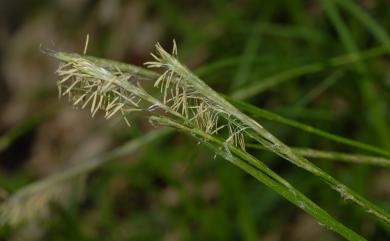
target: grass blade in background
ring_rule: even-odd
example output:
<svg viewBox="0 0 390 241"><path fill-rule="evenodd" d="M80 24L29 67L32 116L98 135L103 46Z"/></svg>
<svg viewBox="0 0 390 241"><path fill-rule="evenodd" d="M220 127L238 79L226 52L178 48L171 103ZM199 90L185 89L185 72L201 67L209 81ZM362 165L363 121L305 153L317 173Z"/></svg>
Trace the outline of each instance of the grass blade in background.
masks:
<svg viewBox="0 0 390 241"><path fill-rule="evenodd" d="M66 198L67 194L71 196L74 191L67 193L64 189L67 184L72 184L72 181L83 175L87 174L111 160L120 158L131 153L170 132L166 129L157 130L136 139L130 141L108 153L81 162L65 170L33 183L29 184L7 198L4 202L0 204L0 224L4 224L8 223L12 225L16 225L24 221L30 221L39 218L40 215L47 213L47 209L51 201L57 201Z"/></svg>
<svg viewBox="0 0 390 241"><path fill-rule="evenodd" d="M323 62L317 62L305 65L295 67L288 70L282 71L266 78L262 80L259 80L254 83L240 89L232 93L231 97L243 100L252 97L261 93L268 89L272 88L282 83L299 77L304 75L316 73L324 70L330 67L340 67L345 65L354 63L363 59L368 59L377 57L386 54L387 50L383 47L379 47L364 51L360 53L353 53L332 58L328 60L324 60Z"/></svg>
<svg viewBox="0 0 390 241"><path fill-rule="evenodd" d="M383 45L387 50L389 54L390 52L390 40L389 33L379 24L375 21L375 19L362 10L358 5L352 1L348 0L336 0L336 3L340 5L341 6L352 15L362 22L367 28Z"/></svg>
<svg viewBox="0 0 390 241"><path fill-rule="evenodd" d="M250 114L255 117L262 118L282 124L287 125L318 136L339 143L374 153L388 157L390 157L390 151L374 146L361 142L330 133L306 124L284 117L272 112L255 106L242 101L235 100L229 97L226 97L228 100L240 109Z"/></svg>
<svg viewBox="0 0 390 241"><path fill-rule="evenodd" d="M354 39L352 38L352 34L343 20L340 15L337 8L333 2L333 0L322 0L321 2L329 18L336 29L344 46L349 53L358 53L358 61L356 61L354 65L357 73L360 75L358 80L356 81L361 93L361 97L364 103L364 107L368 112L366 121L368 125L372 130L380 141L380 145L387 148L390 148L390 127L389 129L386 113L386 109L383 109L384 102L380 97L380 91L375 84L374 78L371 75L366 65L363 61L359 51L358 46Z"/></svg>

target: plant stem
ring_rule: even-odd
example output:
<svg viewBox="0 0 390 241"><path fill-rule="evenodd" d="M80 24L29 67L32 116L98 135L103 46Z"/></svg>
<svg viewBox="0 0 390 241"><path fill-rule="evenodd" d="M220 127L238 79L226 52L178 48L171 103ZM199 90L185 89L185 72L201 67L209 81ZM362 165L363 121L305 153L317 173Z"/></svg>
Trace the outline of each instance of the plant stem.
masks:
<svg viewBox="0 0 390 241"><path fill-rule="evenodd" d="M251 114L252 116L264 118L268 120L276 122L290 126L304 131L333 141L364 150L388 157L390 157L390 151L374 146L361 142L350 139L337 135L333 134L303 123L290 119L284 117L272 112L255 106L242 101L236 100L230 97L226 96L224 97L238 108L243 110Z"/></svg>
<svg viewBox="0 0 390 241"><path fill-rule="evenodd" d="M381 157L366 155L345 153L341 152L327 151L318 150L309 148L302 148L292 147L291 149L295 152L302 156L315 158L332 160L337 161L341 161L351 163L367 164L370 165L384 167L390 167L390 159ZM245 146L252 148L262 150L267 150L263 145L250 143Z"/></svg>
<svg viewBox="0 0 390 241"><path fill-rule="evenodd" d="M325 151L318 150L307 148L293 148L293 150L303 156L316 158L333 160L337 161L341 161L353 163L367 164L370 165L385 167L389 168L390 166L390 159L386 158L379 157L366 155L354 154L345 153L341 152Z"/></svg>
<svg viewBox="0 0 390 241"><path fill-rule="evenodd" d="M19 190L8 198L5 202L0 205L0 224L8 222L5 217L9 217L13 220L20 220L24 217L15 217L15 215L7 213L10 210L15 210L11 208L7 208L10 204L11 206L18 205L22 207L24 206L18 203L25 202L33 196L38 195L50 188L55 187L70 181L83 174L90 172L108 162L108 161L122 157L131 153L153 141L169 133L171 131L167 129L156 130L142 137L130 141L108 153L87 160L65 170L28 185ZM24 215L18 212L17 215Z"/></svg>
<svg viewBox="0 0 390 241"><path fill-rule="evenodd" d="M339 234L348 240L365 240L365 239L336 220L320 207L313 202L302 193L296 189L284 179L267 167L264 163L240 149L228 144L222 140L206 133L199 129L193 129L163 117L157 117L153 116L150 120L180 130L188 134L194 135L216 153L222 157L235 165L281 195L296 206L309 214L319 221L323 225Z"/></svg>

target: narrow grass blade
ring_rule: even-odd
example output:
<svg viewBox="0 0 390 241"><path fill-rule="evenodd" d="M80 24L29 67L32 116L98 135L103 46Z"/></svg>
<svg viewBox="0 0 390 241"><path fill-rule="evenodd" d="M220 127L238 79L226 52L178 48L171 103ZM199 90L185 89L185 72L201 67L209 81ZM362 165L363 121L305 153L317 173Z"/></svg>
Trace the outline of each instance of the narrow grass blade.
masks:
<svg viewBox="0 0 390 241"><path fill-rule="evenodd" d="M344 74L340 71L336 71L322 81L308 93L300 98L294 106L295 107L303 106L307 104L315 99L325 91L337 82L343 75Z"/></svg>
<svg viewBox="0 0 390 241"><path fill-rule="evenodd" d="M303 156L313 158L324 159L336 161L340 161L350 163L365 164L374 166L385 167L390 168L390 159L381 157L367 155L357 154L353 154L341 152L327 151L320 150L308 148L302 148L292 147L293 151ZM266 150L263 145L249 143L247 146L248 147L261 150Z"/></svg>
<svg viewBox="0 0 390 241"><path fill-rule="evenodd" d="M262 80L256 81L255 83L242 88L234 92L231 96L236 99L247 99L254 96L259 94L264 91L277 85L282 83L304 75L316 73L324 70L330 67L338 67L349 64L354 63L362 59L367 59L377 57L386 54L387 50L382 47L380 48L375 48L365 51L358 53L353 53L332 58L331 59L300 66L295 67L275 74Z"/></svg>
<svg viewBox="0 0 390 241"><path fill-rule="evenodd" d="M88 173L109 161L129 154L155 140L160 137L169 133L168 129L157 130L142 137L130 141L108 153L79 163L76 165L58 173L28 185L18 191L5 200L0 206L0 224L10 223L11 225L15 225L23 221L35 218L42 212L42 209L47 209L51 200L58 198L59 193L61 195L61 187L65 184L70 182L76 178ZM46 196L43 199L39 196ZM24 212L28 209L28 213ZM36 203L38 199L40 202Z"/></svg>
<svg viewBox="0 0 390 241"><path fill-rule="evenodd" d="M350 163L354 163L365 164L369 165L385 167L389 168L390 166L390 159L386 158L367 155L355 154L344 153L342 152L324 151L307 148L293 148L293 150L301 155L308 157L323 159L327 159L337 161L341 161Z"/></svg>
<svg viewBox="0 0 390 241"><path fill-rule="evenodd" d="M254 25L252 30L245 44L240 63L234 77L232 81L231 89L233 90L242 86L247 82L249 77L252 70L253 62L259 49L261 40L259 30L264 24L258 20Z"/></svg>
<svg viewBox="0 0 390 241"><path fill-rule="evenodd" d="M370 72L366 64L362 60L361 55L354 65L357 73L361 76L356 83L360 90L361 97L364 102L364 108L369 111L365 120L374 133L382 146L390 148L390 138L388 134L390 130L387 119L387 114L382 107L384 103L380 97L380 94L375 85L375 78L371 76ZM343 19L334 3L334 0L322 0L321 2L330 20L334 26L346 50L351 53L356 53L360 55L358 45L355 41L351 32Z"/></svg>
<svg viewBox="0 0 390 241"><path fill-rule="evenodd" d="M242 101L235 100L229 97L224 97L237 107L245 112L249 113L253 116L258 118L262 118L282 124L290 126L301 130L333 141L339 143L350 146L381 155L388 157L390 157L390 151L374 146L361 142L350 139L337 135L330 133L306 124L287 118L281 116L277 114L272 112L255 106Z"/></svg>
<svg viewBox="0 0 390 241"><path fill-rule="evenodd" d="M374 18L369 15L364 11L355 3L353 1L347 0L335 0L336 2L352 15L362 22L361 23L365 25L370 32L384 45L389 53L390 53L390 37L388 33L380 24L376 22Z"/></svg>

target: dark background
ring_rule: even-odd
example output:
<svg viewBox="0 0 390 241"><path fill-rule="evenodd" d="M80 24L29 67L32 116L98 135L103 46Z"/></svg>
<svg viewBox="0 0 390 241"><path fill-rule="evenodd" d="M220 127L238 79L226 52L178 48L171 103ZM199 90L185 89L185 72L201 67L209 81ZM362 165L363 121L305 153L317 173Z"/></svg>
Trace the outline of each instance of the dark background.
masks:
<svg viewBox="0 0 390 241"><path fill-rule="evenodd" d="M40 50L40 45L48 49L82 53L86 36L90 35L88 54L140 65L151 58L149 54L157 41L169 49L173 38L178 42L180 60L218 91L229 95L240 88L262 81L278 73L316 62L328 63L329 58L351 52L351 48L346 46L320 1L251 1L247 0L181 1L166 0L146 1L102 0L14 1L0 0L0 132L4 147L0 149L0 186L4 193L13 193L25 185L62 170L66 166L105 151L152 130L146 118L135 116L130 129L118 119L106 120L100 115L92 119L87 111L74 110L66 101L57 99L55 71L58 63ZM49 219L37 219L33 222L15 227L5 226L0 229L0 240L166 240L260 240L269 241L340 240L338 236L318 225L316 221L261 184L220 158L213 159L213 154L190 138L178 133L145 146L135 154L111 162L95 171L88 177L83 199L66 204L66 208L54 207ZM390 148L389 125L390 71L388 53L359 63L327 68L308 74L303 74L272 86L246 100L258 106L336 134L366 142L386 149ZM390 240L390 230L373 219L357 207L348 203L318 179L283 160L266 153L259 153L258 157L346 225L371 240ZM322 168L364 196L386 209L390 209L390 176L387 169L362 165L313 160ZM355 153L360 152L281 125L261 120L265 127L289 145ZM335 4L337 10L348 29L348 35L360 51L382 46L371 30L344 8ZM390 26L390 1L360 0L354 2L370 16L388 33Z"/></svg>

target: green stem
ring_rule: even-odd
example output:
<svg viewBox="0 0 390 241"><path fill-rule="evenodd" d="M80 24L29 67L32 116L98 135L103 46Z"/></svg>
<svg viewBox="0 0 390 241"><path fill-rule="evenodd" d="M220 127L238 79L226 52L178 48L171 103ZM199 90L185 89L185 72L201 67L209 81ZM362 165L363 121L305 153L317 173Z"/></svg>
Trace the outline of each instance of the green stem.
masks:
<svg viewBox="0 0 390 241"><path fill-rule="evenodd" d="M307 159L299 154L293 151L293 149L289 147L280 141L271 143L264 141L264 139L257 135L252 133L248 132L251 138L257 141L263 145L268 149L283 158L289 161L299 167L302 168L316 176L319 177L333 189L339 193L344 200L350 200L358 205L362 207L369 213L384 221L388 226L390 223L390 217L388 213L383 209L377 206L358 194L348 187L312 163Z"/></svg>
<svg viewBox="0 0 390 241"><path fill-rule="evenodd" d="M169 126L189 134L194 135L216 153L222 157L240 168L264 184L271 189L278 193L296 206L309 214L319 221L319 223L336 232L348 240L365 240L365 239L336 220L324 210L313 202L284 179L267 167L264 163L240 149L228 144L220 139L210 135L198 129L193 129L182 125L169 119L162 117L156 117L151 117L152 121Z"/></svg>
<svg viewBox="0 0 390 241"><path fill-rule="evenodd" d="M11 196L8 201L13 201L22 200L33 194L43 191L48 188L73 179L78 176L89 172L101 166L111 160L123 157L135 151L141 147L144 146L160 137L161 137L169 133L169 130L165 129L161 129L163 130L154 131L144 136L130 141L108 153L103 155L98 156L82 162L76 165L65 170L28 185L24 187Z"/></svg>
<svg viewBox="0 0 390 241"><path fill-rule="evenodd" d="M252 116L257 117L264 118L268 120L276 122L296 128L304 131L333 141L339 143L343 144L371 152L388 157L390 157L390 151L374 146L361 142L350 139L337 135L327 132L309 125L298 122L294 120L283 117L275 113L269 111L241 101L235 100L230 97L226 96L224 97L228 100L238 108L243 110L251 114Z"/></svg>
<svg viewBox="0 0 390 241"><path fill-rule="evenodd" d="M384 167L390 167L390 159L386 158L367 155L345 153L341 152L325 151L308 148L302 148L292 147L292 150L298 154L307 157L332 160L337 161L341 161L351 163L367 164L370 165ZM252 148L262 150L266 150L266 148L262 145L249 143L245 146Z"/></svg>
<svg viewBox="0 0 390 241"><path fill-rule="evenodd" d="M293 148L294 151L303 156L315 158L325 159L354 163L365 164L384 167L390 168L390 159L386 158L379 157L366 155L344 153L342 152L324 151L307 148Z"/></svg>

